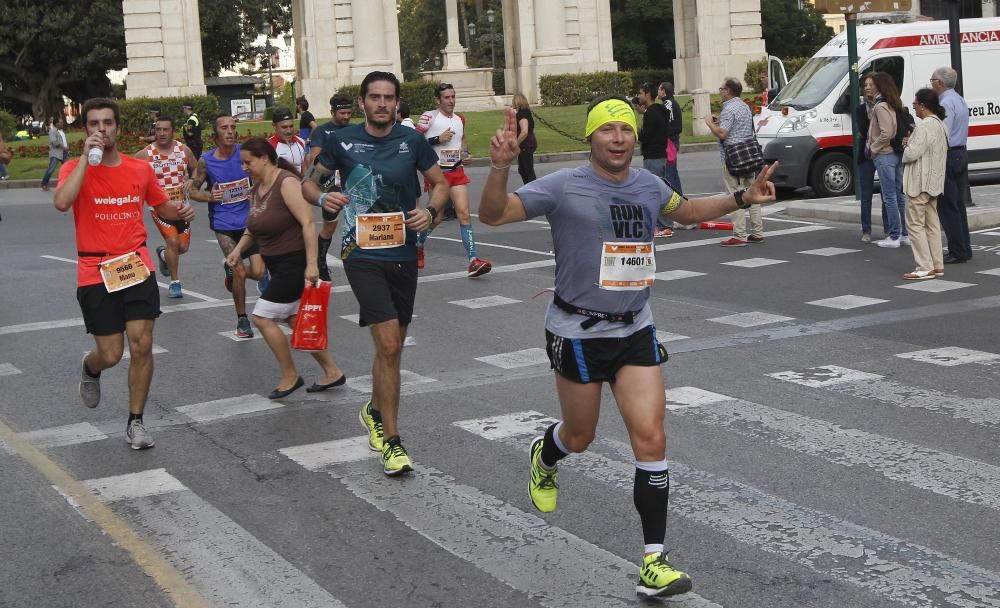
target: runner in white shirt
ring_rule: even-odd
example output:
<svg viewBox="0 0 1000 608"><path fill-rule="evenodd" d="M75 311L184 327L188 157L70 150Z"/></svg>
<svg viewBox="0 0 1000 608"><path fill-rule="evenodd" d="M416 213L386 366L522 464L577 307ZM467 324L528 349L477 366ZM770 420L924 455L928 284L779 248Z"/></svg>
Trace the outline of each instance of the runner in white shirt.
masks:
<svg viewBox="0 0 1000 608"><path fill-rule="evenodd" d="M468 147L464 132L465 122L464 117L454 112L456 97L454 86L443 82L435 91L438 108L422 114L416 127L417 131L423 134L438 155L438 162L450 186L450 196L460 223L460 233L469 263L467 277L472 278L482 276L492 269L491 262L477 257L475 241L471 220L468 187L470 181L462 165L462 159L468 155ZM423 244L427 234L423 234L418 240L418 267L423 267ZM425 181L425 191L429 190L429 184Z"/></svg>
<svg viewBox="0 0 1000 608"><path fill-rule="evenodd" d="M295 125L290 111L286 108L275 108L272 115L272 121L274 128L275 134L270 137L268 141L275 150L279 158L283 158L295 167L296 172L301 176L306 157L306 142L296 134Z"/></svg>

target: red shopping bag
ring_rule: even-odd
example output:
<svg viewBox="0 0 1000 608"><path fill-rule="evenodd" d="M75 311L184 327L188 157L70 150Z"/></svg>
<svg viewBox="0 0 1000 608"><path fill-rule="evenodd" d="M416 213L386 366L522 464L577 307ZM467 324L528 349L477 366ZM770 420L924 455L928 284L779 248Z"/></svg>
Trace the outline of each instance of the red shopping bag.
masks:
<svg viewBox="0 0 1000 608"><path fill-rule="evenodd" d="M291 343L292 348L299 350L312 351L326 350L328 346L327 321L327 315L332 284L328 281L318 281L317 286L306 282L300 301L296 323L292 334Z"/></svg>

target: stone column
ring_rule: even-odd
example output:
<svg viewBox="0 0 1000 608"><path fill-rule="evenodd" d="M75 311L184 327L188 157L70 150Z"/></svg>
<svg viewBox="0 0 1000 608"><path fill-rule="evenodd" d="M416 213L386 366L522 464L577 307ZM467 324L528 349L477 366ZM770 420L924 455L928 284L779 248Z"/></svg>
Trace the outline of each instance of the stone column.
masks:
<svg viewBox="0 0 1000 608"><path fill-rule="evenodd" d="M126 93L128 98L143 97L165 97L195 95L203 95L207 92L204 81L198 8L198 0L122 0L124 18L128 72Z"/></svg>
<svg viewBox="0 0 1000 608"><path fill-rule="evenodd" d="M676 58L674 62L674 82L676 91L690 91L701 88L714 90L727 75L741 79L748 61L767 58L761 31L760 0L676 0L674 10Z"/></svg>
<svg viewBox="0 0 1000 608"><path fill-rule="evenodd" d="M548 51L559 51L566 50L566 9L564 0L547 0L539 1L534 2L534 20L535 56L544 55Z"/></svg>
<svg viewBox="0 0 1000 608"><path fill-rule="evenodd" d="M459 27L457 9L457 0L445 0L446 10L447 36L447 45L443 51L444 57L443 66L445 70L462 70L467 69L466 54L466 48L461 46L459 36Z"/></svg>

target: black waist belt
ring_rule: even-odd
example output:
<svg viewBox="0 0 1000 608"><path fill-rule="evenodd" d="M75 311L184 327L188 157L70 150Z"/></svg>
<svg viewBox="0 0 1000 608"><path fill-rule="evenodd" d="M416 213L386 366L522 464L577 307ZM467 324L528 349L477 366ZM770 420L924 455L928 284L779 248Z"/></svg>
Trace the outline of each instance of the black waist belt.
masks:
<svg viewBox="0 0 1000 608"><path fill-rule="evenodd" d="M963 145L959 146L953 146L949 147L949 150L962 150L966 149L967 146Z"/></svg>
<svg viewBox="0 0 1000 608"><path fill-rule="evenodd" d="M620 323L628 325L633 324L636 317L642 310L630 311L622 313L617 313L598 311L588 309L573 305L565 301L556 294L553 301L557 307L569 313L587 317L589 318L579 324L584 329L588 329L600 321L604 321Z"/></svg>
<svg viewBox="0 0 1000 608"><path fill-rule="evenodd" d="M130 252L119 253L117 254L102 252L93 252L77 251L78 257L110 257L114 256L123 255L126 253L132 253L137 251L142 248L147 246L147 243L144 241L141 245L134 250Z"/></svg>

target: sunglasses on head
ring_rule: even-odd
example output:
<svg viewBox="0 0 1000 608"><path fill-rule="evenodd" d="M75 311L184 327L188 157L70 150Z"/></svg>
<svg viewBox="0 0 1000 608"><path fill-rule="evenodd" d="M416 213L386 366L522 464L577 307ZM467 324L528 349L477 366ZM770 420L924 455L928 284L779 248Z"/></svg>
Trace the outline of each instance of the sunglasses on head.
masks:
<svg viewBox="0 0 1000 608"><path fill-rule="evenodd" d="M436 92L438 92L439 93L449 89L454 89L453 85L449 83L442 83L437 87Z"/></svg>

